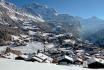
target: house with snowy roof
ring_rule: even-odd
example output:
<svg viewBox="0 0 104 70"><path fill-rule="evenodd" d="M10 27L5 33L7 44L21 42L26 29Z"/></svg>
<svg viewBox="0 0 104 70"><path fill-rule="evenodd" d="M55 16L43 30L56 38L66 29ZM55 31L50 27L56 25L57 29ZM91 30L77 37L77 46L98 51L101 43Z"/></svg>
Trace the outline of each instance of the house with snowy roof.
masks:
<svg viewBox="0 0 104 70"><path fill-rule="evenodd" d="M37 53L37 55L36 53L34 57L31 57L35 59L38 61L41 62L51 63L53 60L52 58L42 53Z"/></svg>
<svg viewBox="0 0 104 70"><path fill-rule="evenodd" d="M94 68L104 68L104 59L96 58L97 57L93 57L89 59L83 63L83 67Z"/></svg>
<svg viewBox="0 0 104 70"><path fill-rule="evenodd" d="M66 55L62 55L64 56L60 56L58 59L58 64L62 64L67 65L65 64L70 64L74 63L74 61L73 57L68 56Z"/></svg>

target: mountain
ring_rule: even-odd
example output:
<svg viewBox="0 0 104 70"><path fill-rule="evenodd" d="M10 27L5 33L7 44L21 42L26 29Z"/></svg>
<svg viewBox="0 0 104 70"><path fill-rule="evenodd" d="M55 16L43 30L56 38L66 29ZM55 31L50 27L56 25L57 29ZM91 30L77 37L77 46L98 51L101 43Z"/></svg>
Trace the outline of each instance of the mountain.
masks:
<svg viewBox="0 0 104 70"><path fill-rule="evenodd" d="M103 47L104 49L104 29L100 30L94 33L89 35L90 36L88 36L85 38L99 47Z"/></svg>
<svg viewBox="0 0 104 70"><path fill-rule="evenodd" d="M30 15L30 14L25 12L19 8L18 8L13 4L8 2L0 1L0 42L3 41L4 41L5 44L5 41L12 40L10 39L11 37L9 36L14 35L27 34L27 31L24 31L24 26L28 23L29 24L28 27L31 25L31 26L35 25L34 26L36 25L41 28L44 28L42 30L48 27L48 26L45 22L44 24L44 20L41 18L35 15L35 16Z"/></svg>
<svg viewBox="0 0 104 70"><path fill-rule="evenodd" d="M11 23L12 24L11 22L14 21L16 22L16 21L28 21L28 20L34 20L36 22L36 21L43 21L44 20L38 17L38 16L32 16L32 15L30 15L20 10L18 8L16 8L16 6L13 4L8 2L0 2L0 8L1 10L0 10L0 14L1 16L0 16L1 19L0 20L2 22L3 21L3 22L5 24L5 23L8 24ZM9 21L11 21L10 23ZM9 21L8 20L9 20ZM2 24L2 23L1 24Z"/></svg>
<svg viewBox="0 0 104 70"><path fill-rule="evenodd" d="M52 8L48 8L46 5L42 5L37 3L33 3L33 4L26 5L21 8L16 7L14 4L7 2L1 1L0 4L0 16L1 14L0 19L1 26L2 25L14 26L18 27L16 26L20 27L24 24L22 23L27 23L27 22L31 24L33 24L37 26L42 30L43 29L47 31L46 29L48 28L48 31L53 32L59 33L70 32L76 34L74 35L78 34L78 33L80 30L80 25L79 21L76 20L73 16L66 14L59 14L56 10Z"/></svg>
<svg viewBox="0 0 104 70"><path fill-rule="evenodd" d="M77 19L76 21L76 18L68 14L59 14L55 9L47 7L46 5L42 5L37 3L32 3L34 4L24 5L22 9L26 11L27 12L28 12L33 15L36 15L44 19L49 25L53 26L52 31L57 33L60 32L58 33L69 32L74 33L76 36L77 32L78 34L80 30L80 23Z"/></svg>
<svg viewBox="0 0 104 70"><path fill-rule="evenodd" d="M80 17L76 17L77 20L79 20L81 25L82 25L81 34L82 39L86 39L93 43L94 43L99 46L101 47L104 46L104 35L103 37L104 33L104 20L94 16L93 17L85 19L84 19Z"/></svg>
<svg viewBox="0 0 104 70"><path fill-rule="evenodd" d="M77 17L78 21L79 20L82 27L81 31L81 35L85 37L87 37L103 29L104 29L104 20L101 19L97 17L93 16L93 17L85 19L81 18L82 17Z"/></svg>
<svg viewBox="0 0 104 70"><path fill-rule="evenodd" d="M4 42L9 40L12 40L10 39L11 37L9 36L16 35L14 36L19 36L21 34L25 34L25 35L29 34L29 31L33 31L33 33L36 32L48 32L48 33L50 32L58 34L63 33L68 33L68 32L73 34L74 36L78 37L79 35L80 28L80 24L78 20L76 20L76 18L70 15L66 14L59 14L55 9L51 8L49 8L45 5L43 5L35 3L21 7L20 8L16 7L17 6L13 4L5 1L0 0L0 38L1 36L0 41L2 41L3 39ZM3 38L3 35L5 35L5 37ZM8 38L9 39L6 39L4 38ZM4 39L6 40L4 41L4 40Z"/></svg>

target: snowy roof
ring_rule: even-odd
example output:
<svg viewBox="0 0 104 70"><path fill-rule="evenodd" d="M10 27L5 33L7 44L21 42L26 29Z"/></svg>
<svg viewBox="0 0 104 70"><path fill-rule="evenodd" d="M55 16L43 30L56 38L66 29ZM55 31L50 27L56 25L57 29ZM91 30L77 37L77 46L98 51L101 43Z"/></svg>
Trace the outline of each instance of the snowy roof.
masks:
<svg viewBox="0 0 104 70"><path fill-rule="evenodd" d="M70 39L65 39L67 40L63 40L67 43L70 42L70 43L75 44L75 41Z"/></svg>
<svg viewBox="0 0 104 70"><path fill-rule="evenodd" d="M37 57L31 57L40 62L44 61L43 60Z"/></svg>
<svg viewBox="0 0 104 70"><path fill-rule="evenodd" d="M12 53L8 53L4 55L3 56L9 59L16 59L14 58L18 56ZM8 54L9 54L9 55L8 56Z"/></svg>
<svg viewBox="0 0 104 70"><path fill-rule="evenodd" d="M42 36L47 36L51 33L43 33Z"/></svg>
<svg viewBox="0 0 104 70"><path fill-rule="evenodd" d="M56 46L52 43L47 43L49 44L45 44L46 49L47 48L52 48Z"/></svg>
<svg viewBox="0 0 104 70"><path fill-rule="evenodd" d="M59 58L59 60L68 59L66 60L74 61L74 59L73 58L66 55L63 56Z"/></svg>
<svg viewBox="0 0 104 70"><path fill-rule="evenodd" d="M54 36L56 37L60 37L65 35L63 34L59 34L59 35Z"/></svg>
<svg viewBox="0 0 104 70"><path fill-rule="evenodd" d="M83 51L85 50L76 50L76 52L81 53L85 52Z"/></svg>
<svg viewBox="0 0 104 70"><path fill-rule="evenodd" d="M11 35L14 40L18 40L20 37L19 36Z"/></svg>
<svg viewBox="0 0 104 70"><path fill-rule="evenodd" d="M28 59L28 56L26 55L19 55L25 59Z"/></svg>
<svg viewBox="0 0 104 70"><path fill-rule="evenodd" d="M34 35L38 32L31 31L29 29L29 35Z"/></svg>
<svg viewBox="0 0 104 70"><path fill-rule="evenodd" d="M41 53L37 53L39 54L34 55L44 60L46 59L50 61L54 60L50 57Z"/></svg>
<svg viewBox="0 0 104 70"><path fill-rule="evenodd" d="M93 58L88 59L87 62L89 64L96 62L98 62L104 64L104 59L92 57Z"/></svg>

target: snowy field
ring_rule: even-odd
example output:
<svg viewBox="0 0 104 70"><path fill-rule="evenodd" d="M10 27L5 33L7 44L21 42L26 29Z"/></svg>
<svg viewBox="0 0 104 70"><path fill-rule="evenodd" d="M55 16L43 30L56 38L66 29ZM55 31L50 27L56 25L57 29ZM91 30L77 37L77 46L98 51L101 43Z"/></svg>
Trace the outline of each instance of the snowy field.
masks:
<svg viewBox="0 0 104 70"><path fill-rule="evenodd" d="M16 60L6 59L0 58L0 70L104 70L104 69L91 69L83 68L79 66L64 66L52 64L46 63L42 63L32 62L28 62Z"/></svg>

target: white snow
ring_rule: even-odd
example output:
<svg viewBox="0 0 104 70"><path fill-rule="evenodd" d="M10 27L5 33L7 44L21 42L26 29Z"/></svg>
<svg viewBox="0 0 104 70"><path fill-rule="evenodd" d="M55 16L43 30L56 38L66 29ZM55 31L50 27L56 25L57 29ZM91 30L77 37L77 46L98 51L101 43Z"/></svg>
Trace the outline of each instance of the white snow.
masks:
<svg viewBox="0 0 104 70"><path fill-rule="evenodd" d="M28 42L26 46L13 47L13 49L19 50L23 53L36 53L38 49L39 50L43 50L44 49L44 45L40 42L29 42L29 44Z"/></svg>
<svg viewBox="0 0 104 70"><path fill-rule="evenodd" d="M0 46L0 52L1 52L5 50L7 50L5 49L9 46Z"/></svg>
<svg viewBox="0 0 104 70"><path fill-rule="evenodd" d="M52 48L56 46L52 43L48 43L44 45L46 46L44 47L48 48Z"/></svg>
<svg viewBox="0 0 104 70"><path fill-rule="evenodd" d="M13 10L12 5L14 4L8 5L4 3L1 3L0 1L0 5L9 11L8 12L7 14L14 20L19 20L23 21L25 16L26 20L32 20L36 22L39 22L37 21L42 22L43 22L45 21L41 18L40 17L31 15L23 12L17 11L14 9ZM18 17L14 14L17 14L21 16L22 17ZM10 3L9 2L9 4L10 4Z"/></svg>
<svg viewBox="0 0 104 70"><path fill-rule="evenodd" d="M18 56L12 53L8 53L4 55L6 58L11 59L16 59L14 58ZM8 56L8 54L9 54L9 55Z"/></svg>
<svg viewBox="0 0 104 70"><path fill-rule="evenodd" d="M70 39L65 39L67 40L63 40L67 43L69 42L70 43L75 44L75 41Z"/></svg>
<svg viewBox="0 0 104 70"><path fill-rule="evenodd" d="M53 64L47 63L41 63L33 62L29 62L18 60L4 59L0 58L0 70L104 70L104 69L94 69L82 68L82 66L74 66L76 65L65 66Z"/></svg>
<svg viewBox="0 0 104 70"><path fill-rule="evenodd" d="M65 35L63 34L58 34L60 35L56 35L56 37L61 37Z"/></svg>
<svg viewBox="0 0 104 70"><path fill-rule="evenodd" d="M37 32L36 32L29 30L28 34L29 32L29 35L36 35Z"/></svg>
<svg viewBox="0 0 104 70"><path fill-rule="evenodd" d="M20 37L19 36L11 35L14 41L15 40L19 40Z"/></svg>
<svg viewBox="0 0 104 70"><path fill-rule="evenodd" d="M50 34L48 33L43 33L42 36L48 36Z"/></svg>

